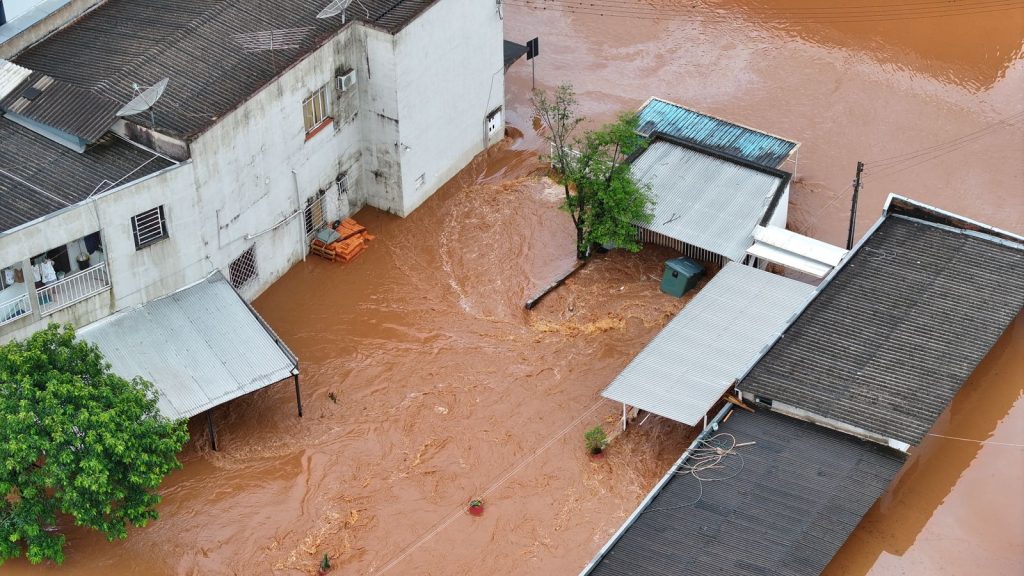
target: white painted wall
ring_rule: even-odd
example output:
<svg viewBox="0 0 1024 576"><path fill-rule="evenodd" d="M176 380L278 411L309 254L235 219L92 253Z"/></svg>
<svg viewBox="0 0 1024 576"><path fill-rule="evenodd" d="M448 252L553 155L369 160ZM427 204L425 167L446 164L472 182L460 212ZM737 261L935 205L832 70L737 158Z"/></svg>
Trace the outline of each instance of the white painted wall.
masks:
<svg viewBox="0 0 1024 576"><path fill-rule="evenodd" d="M201 200L200 211L206 215L202 236L213 265L227 275L230 262L254 245L260 277L239 290L245 298L252 300L306 254L303 218L295 213L305 208L305 200L321 189L329 190L326 214L329 221L348 213L347 198L341 207L332 183L343 171L358 176L362 129L358 121L358 91L339 93L333 88L337 72L362 60L363 48L359 32L351 26L287 71L275 82L263 89L194 140L191 146L196 186ZM302 101L326 84L332 97L333 123L308 138L303 124ZM349 189L359 187L358 177L349 177Z"/></svg>
<svg viewBox="0 0 1024 576"><path fill-rule="evenodd" d="M768 223L771 226L776 226L785 229L788 218L788 209L790 197L790 186L788 183Z"/></svg>
<svg viewBox="0 0 1024 576"><path fill-rule="evenodd" d="M34 313L0 328L0 342L16 337L22 338L52 322L84 325L124 308L140 304L167 294L204 277L215 269L206 258L204 242L200 241L204 215L199 210L198 196L192 185L194 178L192 163L185 163L170 168L126 186L114 189L0 238L0 265L7 266L68 243L100 230L106 262L112 285L111 290L43 318ZM131 217L162 204L168 224L169 238L136 251L131 224Z"/></svg>
<svg viewBox="0 0 1024 576"><path fill-rule="evenodd" d="M504 119L494 138L488 139L485 133L485 117L493 109L504 106L503 29L495 3L478 0L442 0L419 16L395 36L395 58L397 69L398 116L401 146L401 177L404 194L401 215L407 215L460 170L478 153L504 136ZM417 184L422 174L422 185Z"/></svg>

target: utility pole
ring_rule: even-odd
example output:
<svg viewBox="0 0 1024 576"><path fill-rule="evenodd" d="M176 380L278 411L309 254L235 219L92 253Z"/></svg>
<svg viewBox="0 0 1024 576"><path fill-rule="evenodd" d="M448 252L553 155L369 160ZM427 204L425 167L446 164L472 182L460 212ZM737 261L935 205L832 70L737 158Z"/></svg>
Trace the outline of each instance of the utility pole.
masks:
<svg viewBox="0 0 1024 576"><path fill-rule="evenodd" d="M857 213L858 197L861 184L861 177L864 167L864 163L858 161L857 166L855 179L853 183L853 193L847 244L846 248L849 250L853 248Z"/></svg>

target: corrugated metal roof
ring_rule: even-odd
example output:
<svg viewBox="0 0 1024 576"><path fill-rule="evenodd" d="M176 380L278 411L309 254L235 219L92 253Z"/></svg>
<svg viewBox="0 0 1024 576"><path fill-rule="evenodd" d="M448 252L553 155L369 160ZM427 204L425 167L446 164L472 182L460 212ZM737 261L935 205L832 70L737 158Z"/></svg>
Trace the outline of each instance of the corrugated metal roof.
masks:
<svg viewBox="0 0 1024 576"><path fill-rule="evenodd" d="M780 166L800 144L786 140L708 115L693 111L682 106L652 97L639 112L639 121L640 131L646 134L651 134L656 131L665 133L684 140L765 166L774 168Z"/></svg>
<svg viewBox="0 0 1024 576"><path fill-rule="evenodd" d="M605 397L693 426L698 423L734 382L781 333L788 319L802 307L813 291L813 286L736 263L728 263L636 357L601 394Z"/></svg>
<svg viewBox="0 0 1024 576"><path fill-rule="evenodd" d="M824 277L841 261L848 251L833 245L774 226L765 227L757 226L753 236L756 243L746 251L750 255L819 277Z"/></svg>
<svg viewBox="0 0 1024 576"><path fill-rule="evenodd" d="M122 106L118 102L90 90L83 89L34 71L29 78L17 89L11 91L0 103L0 107L4 112L16 114L82 139L87 143L93 143L110 128L116 120L115 112Z"/></svg>
<svg viewBox="0 0 1024 576"><path fill-rule="evenodd" d="M30 70L6 60L0 58L0 101L16 88L31 74Z"/></svg>
<svg viewBox="0 0 1024 576"><path fill-rule="evenodd" d="M589 574L604 576L676 576L680 575L763 576L768 575L817 576L822 572L878 498L884 493L904 463L906 455L815 425L765 411L752 414L735 410L727 422L721 423L718 432L732 434L738 444L752 443L735 449L740 456L725 456L725 470L704 470L705 477L724 479L700 483L692 474L674 474ZM735 459L742 457L742 468Z"/></svg>
<svg viewBox="0 0 1024 576"><path fill-rule="evenodd" d="M161 413L171 418L186 418L289 377L295 367L291 357L275 342L276 338L254 315L221 274L215 273L205 280L165 297L94 323L79 330L78 336L97 345L116 373L126 378L140 376L152 382L160 392L159 407Z"/></svg>
<svg viewBox="0 0 1024 576"><path fill-rule="evenodd" d="M632 173L638 182L650 185L655 202L653 222L643 227L653 231L726 257L734 261L742 261L748 248L753 242L753 230L762 222L784 178L764 172L663 140L656 140L632 163Z"/></svg>
<svg viewBox="0 0 1024 576"><path fill-rule="evenodd" d="M892 439L914 445L920 442L972 372L1024 306L1024 247L1006 242L1007 235L990 236L984 228L970 223L935 223L889 214L827 281L806 308L739 385L742 390Z"/></svg>

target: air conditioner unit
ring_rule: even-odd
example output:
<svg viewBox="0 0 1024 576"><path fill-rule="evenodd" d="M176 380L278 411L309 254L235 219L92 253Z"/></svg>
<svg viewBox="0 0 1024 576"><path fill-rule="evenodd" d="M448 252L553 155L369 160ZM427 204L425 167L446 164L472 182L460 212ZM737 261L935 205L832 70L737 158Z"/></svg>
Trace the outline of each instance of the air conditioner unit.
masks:
<svg viewBox="0 0 1024 576"><path fill-rule="evenodd" d="M337 91L344 92L351 90L355 86L357 81L355 70L351 70L336 77L337 85Z"/></svg>

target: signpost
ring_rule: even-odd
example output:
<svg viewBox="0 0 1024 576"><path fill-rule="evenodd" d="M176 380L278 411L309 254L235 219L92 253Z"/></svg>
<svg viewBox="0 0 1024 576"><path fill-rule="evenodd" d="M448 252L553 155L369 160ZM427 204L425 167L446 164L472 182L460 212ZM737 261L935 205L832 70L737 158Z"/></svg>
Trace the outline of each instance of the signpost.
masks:
<svg viewBox="0 0 1024 576"><path fill-rule="evenodd" d="M534 39L528 41L526 45L527 47L527 52L526 54L527 60L532 60L539 55L539 37L535 37ZM535 88L535 61L532 64L532 84L534 90Z"/></svg>

